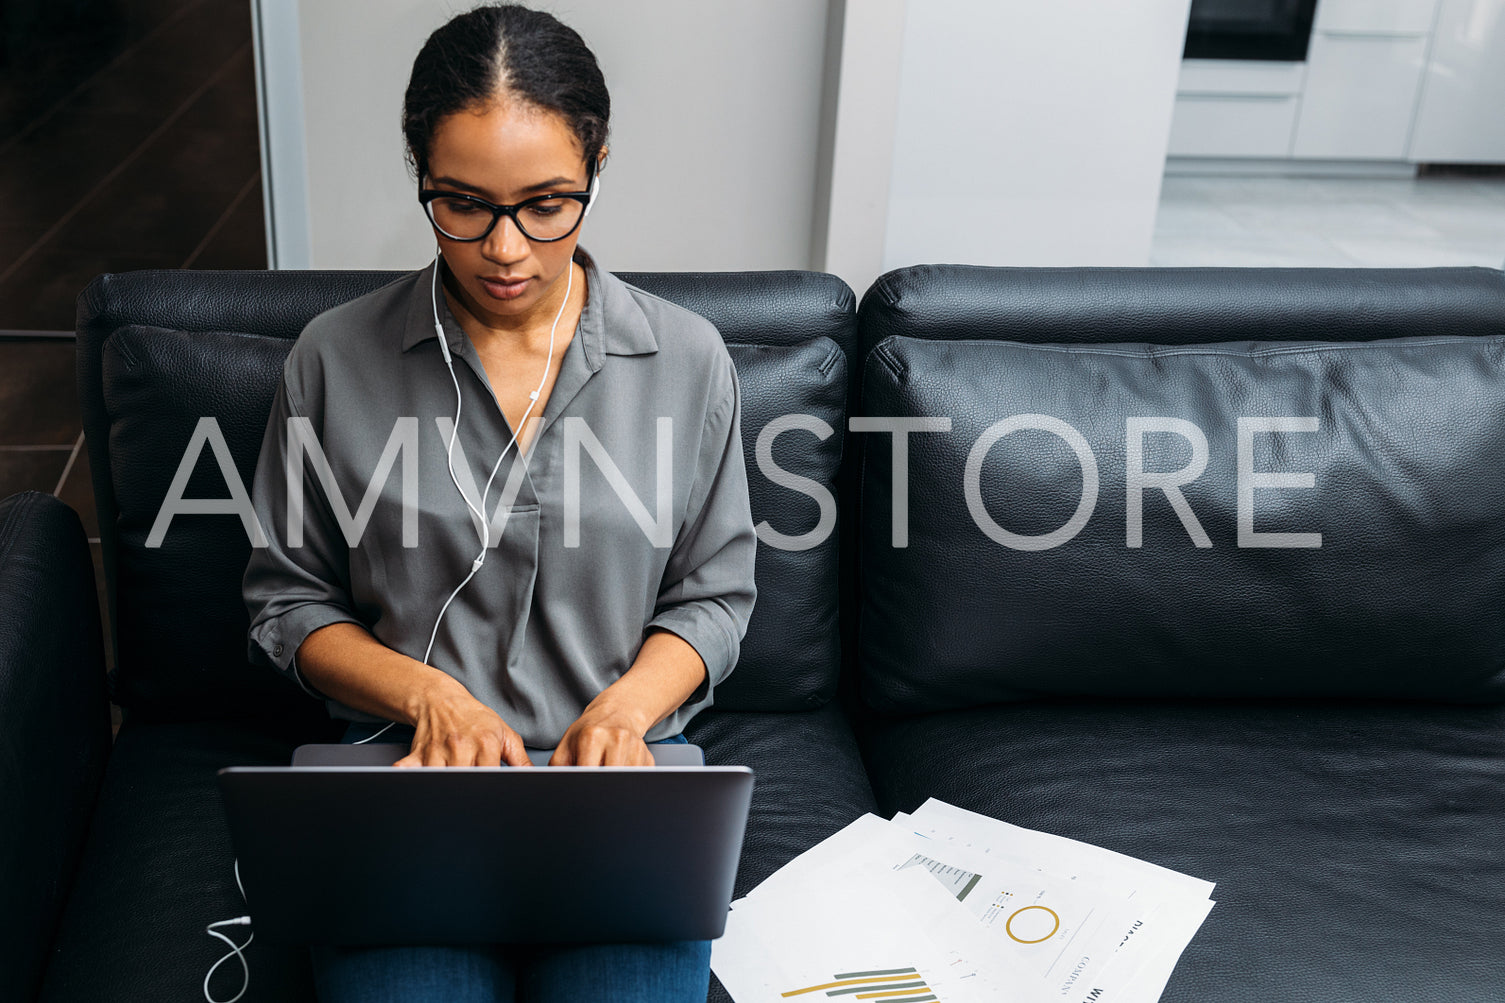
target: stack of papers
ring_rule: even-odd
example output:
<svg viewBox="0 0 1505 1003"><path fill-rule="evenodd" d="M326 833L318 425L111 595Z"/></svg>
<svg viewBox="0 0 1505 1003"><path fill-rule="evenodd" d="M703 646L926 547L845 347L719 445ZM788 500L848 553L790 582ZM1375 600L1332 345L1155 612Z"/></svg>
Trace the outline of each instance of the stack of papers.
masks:
<svg viewBox="0 0 1505 1003"><path fill-rule="evenodd" d="M889 822L870 813L801 855L733 904L724 936L713 943L711 967L736 1003L847 1003L859 1000L899 1003L1002 1001L1072 1003L1156 1003L1180 956L1210 911L1212 883L1095 846L1009 824L931 799L911 815L900 813Z"/></svg>

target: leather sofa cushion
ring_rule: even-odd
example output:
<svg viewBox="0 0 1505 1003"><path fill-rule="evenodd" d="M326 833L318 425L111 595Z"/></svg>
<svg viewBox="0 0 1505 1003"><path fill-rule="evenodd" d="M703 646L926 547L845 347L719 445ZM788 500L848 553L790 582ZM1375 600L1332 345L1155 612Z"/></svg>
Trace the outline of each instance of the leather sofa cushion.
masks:
<svg viewBox="0 0 1505 1003"><path fill-rule="evenodd" d="M117 1003L200 999L203 975L226 948L202 932L207 923L248 913L234 883L233 854L215 773L227 765L284 765L298 743L337 740L342 725L327 721L294 725L284 721L145 723L133 717L121 729L110 762L102 796L47 973L41 1003L111 1000ZM690 723L686 737L704 748L708 763L749 765L756 772L753 802L736 883L738 897L796 855L875 807L853 734L834 703L817 710L791 714L706 712ZM257 938L246 951L252 978L242 1003L311 1001L314 997L306 950ZM218 1000L232 997L240 984L240 967L233 959L220 967L211 988Z"/></svg>
<svg viewBox="0 0 1505 1003"><path fill-rule="evenodd" d="M253 299L228 312L197 305L203 319L255 321L245 330L204 330L195 323L192 293L233 285L235 301L246 300L250 274L196 275L191 283L155 272L103 277L86 291L80 371L85 394L97 366L98 414L85 407L92 462L107 482L96 488L106 539L118 654L113 686L116 702L163 719L267 713L308 698L274 673L246 662L246 618L239 585L251 548L245 528L233 514L179 515L157 548L145 544L199 418L215 417L243 486L250 484L283 359L299 329L258 318ZM835 498L841 496L848 372L845 343L854 341L849 289L831 276L754 273L677 279L672 291L721 304L724 335L747 334L749 341L728 343L744 394L742 426L754 521L791 538L815 531L823 515L817 499L761 474L756 454L759 434L769 421L787 414L811 415L832 432L826 439L796 427L772 440L771 459L785 472L814 481ZM838 532L827 526L816 545L801 550L764 542L757 559L759 595L737 670L718 691L717 706L745 710L794 710L820 706L834 693L840 664ZM184 494L188 498L229 498L231 493L210 449L204 449ZM182 297L182 327L124 322L133 314L160 316L159 299ZM272 298L281 286L269 272L254 283ZM107 457L92 454L99 440L108 442ZM632 279L652 289L654 276L634 275ZM781 296L782 311L772 311L768 295Z"/></svg>
<svg viewBox="0 0 1505 1003"><path fill-rule="evenodd" d="M104 680L98 595L84 526L74 510L50 494L27 490L0 500L0 686L0 801L7 820L0 830L0 951L1 995L32 1000L41 982L47 951L61 918L105 769L111 738Z"/></svg>
<svg viewBox="0 0 1505 1003"><path fill-rule="evenodd" d="M233 460L239 489L248 496L267 419L290 342L280 338L232 332L187 332L133 325L118 329L102 346L102 387L107 415L115 514L115 616L118 653L112 680L115 703L159 717L269 713L298 691L269 668L253 666L245 660L248 619L241 592L241 578L252 549L247 529L235 514L176 514L157 546L148 546L150 535L200 418L213 418ZM191 499L224 499L234 496L212 448L204 446L182 495Z"/></svg>
<svg viewBox="0 0 1505 1003"><path fill-rule="evenodd" d="M1497 999L1505 979L1500 930L1505 910L1505 707L1389 703L1084 701L1063 699L924 715L886 724L864 739L882 812L912 810L930 796L1012 823L1099 845L1215 882L1215 907L1179 963L1163 1003L1356 1003L1373 1000L1447 1001Z"/></svg>
<svg viewBox="0 0 1505 1003"><path fill-rule="evenodd" d="M913 433L908 452L908 543L894 547L891 436L866 435L863 474L861 661L866 698L883 712L929 711L1046 694L1261 696L1404 696L1467 701L1498 700L1505 689L1505 438L1505 337L1417 337L1368 342L1245 342L1169 347L1142 344L1050 345L889 337L865 361L863 400L868 415L949 416L951 431ZM1139 546L1131 545L1130 448L1142 440L1142 470L1171 473L1194 465L1197 434L1206 441L1206 469L1179 488L1184 514L1159 487L1143 490ZM1307 421L1315 431L1239 430L1242 423L1285 417ZM1129 420L1151 417L1181 421L1181 431L1127 434ZM1012 432L999 423L1018 415L1043 415Z"/></svg>
<svg viewBox="0 0 1505 1003"><path fill-rule="evenodd" d="M1250 268L1004 267L923 264L887 272L863 296L859 312L863 356L887 336L900 335L942 340L990 339L1040 343L1146 342L1168 346L1237 340L1352 341L1426 335L1472 336L1500 333L1505 322L1505 272L1481 267L1383 269L1371 268Z"/></svg>
<svg viewBox="0 0 1505 1003"><path fill-rule="evenodd" d="M728 344L742 390L741 426L752 516L761 536L755 559L757 596L734 672L716 688L715 704L720 709L751 711L790 711L822 707L835 693L841 662L838 597L839 538L836 528L837 501L844 495L838 477L844 452L847 386L846 357L835 342L822 336L792 347ZM761 471L758 444L764 429L789 414L820 423L819 430L791 427L765 443L775 471ZM807 481L796 489L788 485L789 474ZM808 492L813 490L826 492L825 503Z"/></svg>
<svg viewBox="0 0 1505 1003"><path fill-rule="evenodd" d="M204 974L229 948L203 932L208 923L248 913L234 880L234 856L215 771L229 765L286 765L298 743L337 740L342 727L331 721L295 724L273 721L146 723L132 717L122 725L111 756L98 807L50 961L40 1000L44 1003L78 1003L89 1000L141 1001L202 1000ZM245 951L252 978L240 1003L315 1003L307 950L257 937ZM234 957L218 968L210 988L216 1000L230 999L241 987L241 967ZM238 944L255 928L228 927Z"/></svg>
<svg viewBox="0 0 1505 1003"><path fill-rule="evenodd" d="M121 329L133 326L188 332L239 332L265 340L294 339L314 315L392 281L402 273L370 271L213 271L145 270L97 276L79 295L77 321L77 383L98 518L109 611L106 640L115 647L117 666L129 655L129 635L154 626L171 631L202 614L192 601L191 576L187 600L158 610L145 624L124 624L127 637L122 640L120 601L129 586L120 584L118 524L122 517L116 494L118 480L131 481L132 470L118 465L112 455L112 419L106 408L103 379L105 344ZM182 702L188 709L205 713L256 712L305 704L308 697L289 683L270 693L243 685L244 649L239 648L231 665L206 664L203 681ZM162 693L136 694L129 670L122 681L118 671L111 679L114 700L140 710L184 709L161 705ZM241 417L263 428L270 407L271 389L259 381L245 389L264 402ZM206 352L189 371L193 381L202 381L226 362ZM230 367L235 378L254 371L262 353ZM175 462L184 439L163 447L158 462ZM220 693L219 699L205 703L205 693ZM212 339L205 347L224 347L222 340ZM170 399L153 405L172 409ZM227 677L223 692L215 677ZM208 615L215 619L222 611L210 609Z"/></svg>

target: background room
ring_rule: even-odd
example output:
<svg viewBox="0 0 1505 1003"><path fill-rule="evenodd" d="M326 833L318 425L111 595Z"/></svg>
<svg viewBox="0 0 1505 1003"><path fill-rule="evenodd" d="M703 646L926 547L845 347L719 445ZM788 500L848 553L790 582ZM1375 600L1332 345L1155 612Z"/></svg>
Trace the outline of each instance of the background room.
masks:
<svg viewBox="0 0 1505 1003"><path fill-rule="evenodd" d="M1160 0L1003 5L986 0L786 0L707 4L683 0L636 0L627 19L618 0L542 3L576 25L600 57L613 93L616 137L587 244L620 270L811 269L835 273L859 292L886 270L924 261L1031 266L1501 266L1505 253L1505 0ZM27 0L0 11L0 145L5 151L0 222L0 496L29 488L55 493L79 510L102 567L73 373L74 298L95 274L146 268L421 268L430 238L403 164L398 115L407 66L424 35L462 5L446 0L71 0ZM652 46L676 54L672 61L639 58Z"/></svg>

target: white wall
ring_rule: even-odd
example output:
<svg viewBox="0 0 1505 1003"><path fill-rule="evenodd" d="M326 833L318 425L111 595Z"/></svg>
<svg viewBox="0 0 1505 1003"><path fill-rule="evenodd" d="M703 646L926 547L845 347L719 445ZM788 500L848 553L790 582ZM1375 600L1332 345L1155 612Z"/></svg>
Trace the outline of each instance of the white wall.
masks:
<svg viewBox="0 0 1505 1003"><path fill-rule="evenodd" d="M1505 56L1505 0L1442 0L1407 158L1415 161L1441 163L1505 163Z"/></svg>
<svg viewBox="0 0 1505 1003"><path fill-rule="evenodd" d="M1043 265L1146 264L1190 0L1049 0L537 0L580 31L603 65L614 103L611 156L583 241L613 270L822 269L840 275L860 294L882 270L919 262ZM413 59L429 32L469 4L468 0L251 0L258 16L258 67L275 267L415 269L431 256L432 239L404 166L399 110Z"/></svg>
<svg viewBox="0 0 1505 1003"><path fill-rule="evenodd" d="M898 106L899 67L903 44L905 0L833 0L830 48L823 138L826 155L818 181L812 266L842 277L860 296L882 272Z"/></svg>
<svg viewBox="0 0 1505 1003"><path fill-rule="evenodd" d="M613 99L612 142L600 200L581 239L611 270L809 268L827 8L826 0L541 0L539 4L579 31L600 60ZM432 255L432 238L404 165L399 112L413 60L428 33L471 3L439 0L258 0L264 27L295 10L302 68L302 139L307 168L309 252L306 261L291 252L278 267L351 268L415 268ZM284 175L273 182L296 187L299 179Z"/></svg>
<svg viewBox="0 0 1505 1003"><path fill-rule="evenodd" d="M412 62L427 35L451 14L469 5L441 0L382 0L379 17L368 0L303 0L297 4L304 94L304 137L308 178L310 258L298 268L417 268L434 255L432 230L416 200L416 186L405 173L401 127L401 104Z"/></svg>
<svg viewBox="0 0 1505 1003"><path fill-rule="evenodd" d="M984 0L910 0L906 18L883 268L930 262L1006 265L1147 265L1190 0L1052 0L1036 3Z"/></svg>

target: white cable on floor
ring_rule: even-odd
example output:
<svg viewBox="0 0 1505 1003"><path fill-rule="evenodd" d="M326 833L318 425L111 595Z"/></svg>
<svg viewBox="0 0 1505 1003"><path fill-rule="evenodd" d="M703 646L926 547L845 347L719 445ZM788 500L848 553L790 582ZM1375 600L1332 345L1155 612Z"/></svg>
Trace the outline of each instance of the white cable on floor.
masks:
<svg viewBox="0 0 1505 1003"><path fill-rule="evenodd" d="M244 944L238 945L228 936L218 931L215 927L230 926L248 926L253 922L248 914L231 919L212 923L206 927L206 933L223 941L230 947L230 951L220 958L207 972L203 984L203 992L207 1003L236 1003L247 991L249 984L249 967L243 951L254 938L254 931ZM239 992L228 1000L218 1002L210 993L209 984L212 976L219 966L232 956L237 957L243 967L243 985ZM236 881L244 902L245 895L238 869L238 858L234 866Z"/></svg>

